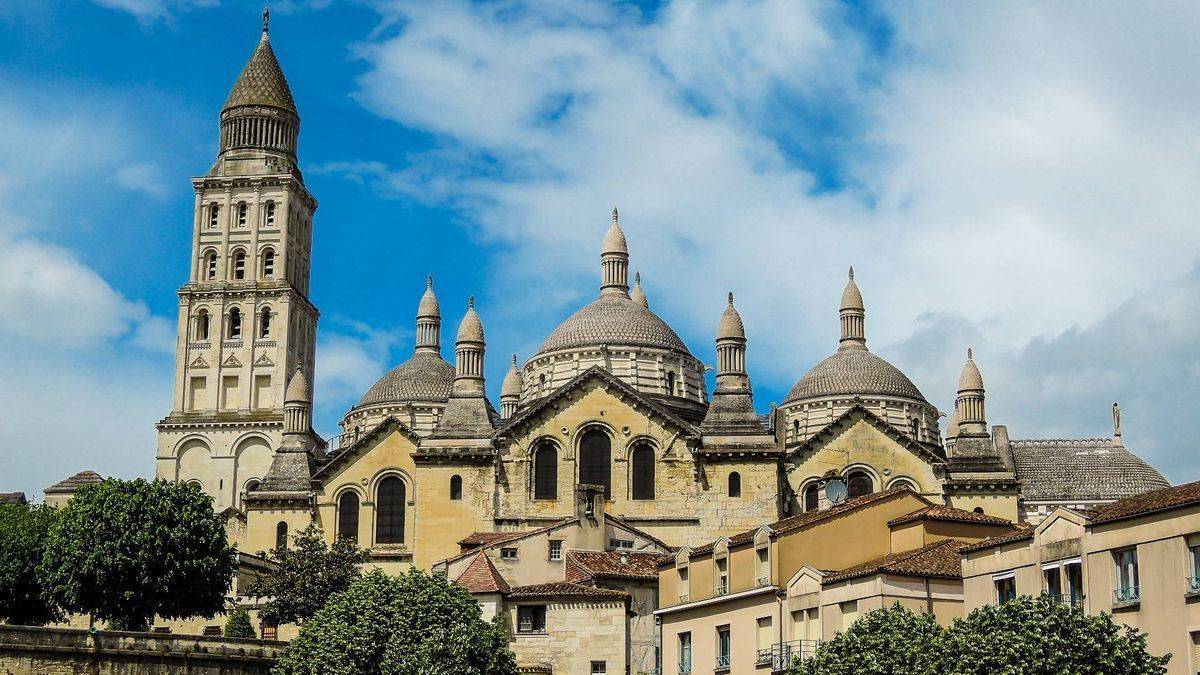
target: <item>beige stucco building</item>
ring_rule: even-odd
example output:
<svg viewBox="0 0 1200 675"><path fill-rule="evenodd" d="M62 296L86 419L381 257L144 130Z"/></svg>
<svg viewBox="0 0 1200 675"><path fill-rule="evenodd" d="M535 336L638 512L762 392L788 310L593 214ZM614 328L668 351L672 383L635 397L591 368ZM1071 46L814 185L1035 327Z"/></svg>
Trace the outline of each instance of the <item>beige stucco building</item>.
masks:
<svg viewBox="0 0 1200 675"><path fill-rule="evenodd" d="M1145 493L1087 510L1059 508L1033 528L1008 536L986 540L963 549L964 598L968 610L1020 595L1050 594L1089 613L1110 613L1115 621L1147 632L1150 653L1173 655L1167 672L1180 675L1200 671L1200 482Z"/></svg>

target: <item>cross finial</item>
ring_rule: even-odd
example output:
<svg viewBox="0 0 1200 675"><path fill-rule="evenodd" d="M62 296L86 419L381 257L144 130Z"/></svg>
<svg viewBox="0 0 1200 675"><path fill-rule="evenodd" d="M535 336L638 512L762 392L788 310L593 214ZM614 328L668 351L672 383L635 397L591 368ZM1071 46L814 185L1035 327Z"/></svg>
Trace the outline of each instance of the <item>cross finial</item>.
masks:
<svg viewBox="0 0 1200 675"><path fill-rule="evenodd" d="M269 32L269 27L270 13L269 6L265 3L262 14L262 19L263 23L262 27L262 31L264 34Z"/></svg>

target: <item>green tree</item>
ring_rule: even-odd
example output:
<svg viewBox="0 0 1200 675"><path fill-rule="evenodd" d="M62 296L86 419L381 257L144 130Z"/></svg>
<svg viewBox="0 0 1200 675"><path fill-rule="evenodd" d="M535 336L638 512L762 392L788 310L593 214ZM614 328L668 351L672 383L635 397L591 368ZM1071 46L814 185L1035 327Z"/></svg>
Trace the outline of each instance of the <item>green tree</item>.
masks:
<svg viewBox="0 0 1200 675"><path fill-rule="evenodd" d="M997 606L982 606L963 619L956 621L946 633L942 655L946 673L957 675L1053 675L1081 673L1109 675L1162 675L1171 656L1154 657L1147 652L1145 634L1131 628L1117 625L1108 614L1088 615L1045 596L1034 598L1024 596Z"/></svg>
<svg viewBox="0 0 1200 675"><path fill-rule="evenodd" d="M168 619L196 616L211 617L223 610L224 597L235 569L233 548L228 544L223 524L213 511L211 498L194 486L160 481L110 479L98 484L81 487L50 526L39 574L50 598L68 612L86 613L113 626L133 630L146 630L156 615Z"/></svg>
<svg viewBox="0 0 1200 675"><path fill-rule="evenodd" d="M313 616L331 596L346 589L361 576L360 565L366 560L368 552L358 548L351 539L338 537L332 546L326 544L321 529L311 523L306 529L295 535L291 546L267 552L264 556L277 567L270 575L258 577L249 590L249 595L266 599L260 612L261 619L270 624L301 623Z"/></svg>
<svg viewBox="0 0 1200 675"><path fill-rule="evenodd" d="M251 639L257 637L247 610L243 608L236 608L228 617L223 631L224 637L231 638L246 638Z"/></svg>
<svg viewBox="0 0 1200 675"><path fill-rule="evenodd" d="M386 675L512 675L516 672L515 657L507 647L507 636L500 624L484 622L480 608L467 591L439 576L413 569L394 577L375 570L355 581L348 590L334 596L301 629L299 636L288 644L274 671L277 675L355 675L363 672Z"/></svg>
<svg viewBox="0 0 1200 675"><path fill-rule="evenodd" d="M915 614L897 604L889 608L881 609L868 613L830 641L822 645L812 657L793 665L789 673L795 675L939 675L941 646L945 631L929 613Z"/></svg>
<svg viewBox="0 0 1200 675"><path fill-rule="evenodd" d="M41 505L13 504L0 504L0 619L13 624L41 625L61 618L61 613L46 597L37 570L44 553L47 534L55 517L55 510Z"/></svg>

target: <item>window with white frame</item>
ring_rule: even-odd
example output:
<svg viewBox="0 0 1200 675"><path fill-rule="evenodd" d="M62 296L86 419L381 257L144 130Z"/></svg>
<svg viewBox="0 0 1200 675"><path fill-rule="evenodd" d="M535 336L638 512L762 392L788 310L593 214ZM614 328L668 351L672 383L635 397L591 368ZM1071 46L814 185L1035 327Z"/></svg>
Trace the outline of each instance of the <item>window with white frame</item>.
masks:
<svg viewBox="0 0 1200 675"><path fill-rule="evenodd" d="M993 576L993 580L995 591L996 604L1002 604L1016 598L1016 593L1015 574L1010 573Z"/></svg>
<svg viewBox="0 0 1200 675"><path fill-rule="evenodd" d="M717 627L716 654L716 661L715 665L717 670L726 670L730 668L731 660L731 634L729 625L726 625Z"/></svg>
<svg viewBox="0 0 1200 675"><path fill-rule="evenodd" d="M625 539L611 538L608 546L612 549L634 549L634 541Z"/></svg>
<svg viewBox="0 0 1200 675"><path fill-rule="evenodd" d="M591 675L607 675L606 661L590 661L590 669Z"/></svg>
<svg viewBox="0 0 1200 675"><path fill-rule="evenodd" d="M549 540L548 545L548 557L550 561L561 561L563 558L563 540Z"/></svg>
<svg viewBox="0 0 1200 675"><path fill-rule="evenodd" d="M715 575L716 580L714 588L714 595L719 596L728 593L728 556L722 555L715 559L716 574Z"/></svg>
<svg viewBox="0 0 1200 675"><path fill-rule="evenodd" d="M1192 535L1188 537L1188 559L1187 563L1189 572L1188 587L1188 593L1200 593L1200 535Z"/></svg>
<svg viewBox="0 0 1200 675"><path fill-rule="evenodd" d="M1113 555L1115 568L1114 581L1114 602L1119 604L1140 601L1140 593L1137 551L1135 547L1114 551Z"/></svg>
<svg viewBox="0 0 1200 675"><path fill-rule="evenodd" d="M500 549L500 556L502 560L516 560L518 557L518 549L514 547L505 547Z"/></svg>

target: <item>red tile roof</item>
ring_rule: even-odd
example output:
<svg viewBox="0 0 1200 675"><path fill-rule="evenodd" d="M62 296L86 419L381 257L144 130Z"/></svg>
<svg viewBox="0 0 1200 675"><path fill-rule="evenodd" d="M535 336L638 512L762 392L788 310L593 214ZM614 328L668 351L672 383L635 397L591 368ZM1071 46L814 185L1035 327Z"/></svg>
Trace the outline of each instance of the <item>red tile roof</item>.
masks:
<svg viewBox="0 0 1200 675"><path fill-rule="evenodd" d="M628 593L621 591L590 586L568 582L554 582L550 583L523 586L512 588L508 596L509 600L536 599L626 599L630 597Z"/></svg>
<svg viewBox="0 0 1200 675"><path fill-rule="evenodd" d="M1129 497L1107 504L1094 507L1094 513L1091 519L1091 524L1100 524L1197 504L1200 504L1200 481L1152 491Z"/></svg>
<svg viewBox="0 0 1200 675"><path fill-rule="evenodd" d="M459 576L455 581L472 593L507 593L511 590L509 585L484 552L480 551Z"/></svg>
<svg viewBox="0 0 1200 675"><path fill-rule="evenodd" d="M475 532L462 539L457 542L460 546L471 548L475 548L507 540L521 537L528 532Z"/></svg>
<svg viewBox="0 0 1200 675"><path fill-rule="evenodd" d="M889 554L868 562L829 574L823 579L823 583L833 583L876 574L885 573L920 577L961 578L961 560L957 552L965 543L950 538L914 550Z"/></svg>
<svg viewBox="0 0 1200 675"><path fill-rule="evenodd" d="M994 547L1011 543L1032 539L1034 531L1032 527L1026 526L1019 528L1012 533L1005 535L990 537L981 541L964 546L960 549L959 553L965 553L988 549Z"/></svg>
<svg viewBox="0 0 1200 675"><path fill-rule="evenodd" d="M571 550L566 553L566 581L575 582L598 578L637 580L656 580L658 576L658 563L671 557L656 552L602 551Z"/></svg>
<svg viewBox="0 0 1200 675"><path fill-rule="evenodd" d="M888 522L889 526L897 525L924 519L941 521L1004 525L1016 527L1015 523L1006 519L942 505L932 505L899 517Z"/></svg>

